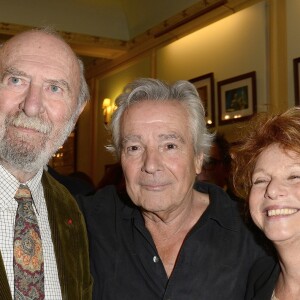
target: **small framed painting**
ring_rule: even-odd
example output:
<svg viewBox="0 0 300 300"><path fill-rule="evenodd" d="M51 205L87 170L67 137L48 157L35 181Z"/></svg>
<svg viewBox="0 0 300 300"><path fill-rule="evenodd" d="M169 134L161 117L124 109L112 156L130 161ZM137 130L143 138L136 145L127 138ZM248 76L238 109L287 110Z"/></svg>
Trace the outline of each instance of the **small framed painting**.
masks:
<svg viewBox="0 0 300 300"><path fill-rule="evenodd" d="M204 107L207 127L213 127L215 126L214 95L214 75L213 73L209 73L204 75L194 78L190 80L189 81L194 84L197 90Z"/></svg>
<svg viewBox="0 0 300 300"><path fill-rule="evenodd" d="M293 59L294 73L294 82L295 100L295 104L296 106L300 105L300 70L300 57Z"/></svg>
<svg viewBox="0 0 300 300"><path fill-rule="evenodd" d="M242 121L251 118L256 111L256 74L254 71L234 77L221 81L217 82L218 98L218 114L219 112L218 120L220 125L223 125L239 121Z"/></svg>

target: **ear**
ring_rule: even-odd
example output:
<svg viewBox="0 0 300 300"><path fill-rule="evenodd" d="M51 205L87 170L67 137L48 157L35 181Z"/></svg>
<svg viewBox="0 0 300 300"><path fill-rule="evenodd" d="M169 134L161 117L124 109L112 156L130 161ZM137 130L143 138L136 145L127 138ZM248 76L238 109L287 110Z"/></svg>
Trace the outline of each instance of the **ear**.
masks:
<svg viewBox="0 0 300 300"><path fill-rule="evenodd" d="M200 174L201 173L204 156L203 153L199 153L201 154L197 154L194 159L195 168L196 172L196 174Z"/></svg>

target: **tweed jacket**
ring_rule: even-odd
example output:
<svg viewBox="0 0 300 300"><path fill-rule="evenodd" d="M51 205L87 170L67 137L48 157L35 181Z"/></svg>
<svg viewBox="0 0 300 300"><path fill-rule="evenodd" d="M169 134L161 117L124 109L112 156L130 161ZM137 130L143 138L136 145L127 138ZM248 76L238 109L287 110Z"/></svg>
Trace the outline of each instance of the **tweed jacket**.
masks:
<svg viewBox="0 0 300 300"><path fill-rule="evenodd" d="M55 254L63 300L88 300L92 298L92 280L89 269L88 248L88 243L86 230L84 221L76 202L64 186L59 183L45 171L42 179L48 214ZM12 298L2 258L0 252L0 300L11 300Z"/></svg>

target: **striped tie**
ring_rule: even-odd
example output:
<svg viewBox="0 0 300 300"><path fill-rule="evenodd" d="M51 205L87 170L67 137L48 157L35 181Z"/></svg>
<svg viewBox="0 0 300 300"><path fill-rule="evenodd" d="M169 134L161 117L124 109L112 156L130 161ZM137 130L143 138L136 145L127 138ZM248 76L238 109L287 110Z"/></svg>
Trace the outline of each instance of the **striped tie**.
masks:
<svg viewBox="0 0 300 300"><path fill-rule="evenodd" d="M15 195L15 199L18 203L18 207L15 220L14 243L14 259L13 263L14 267L14 299L17 300L33 299L38 300L45 298L44 291L44 268L42 244L39 227L35 213L33 209L33 200L29 188L25 185L21 184Z"/></svg>

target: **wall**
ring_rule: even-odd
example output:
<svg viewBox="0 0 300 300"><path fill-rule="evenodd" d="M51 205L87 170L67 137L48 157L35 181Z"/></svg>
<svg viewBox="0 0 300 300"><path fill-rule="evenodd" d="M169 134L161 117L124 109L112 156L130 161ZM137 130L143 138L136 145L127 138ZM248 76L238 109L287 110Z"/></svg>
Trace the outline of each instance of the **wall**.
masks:
<svg viewBox="0 0 300 300"><path fill-rule="evenodd" d="M79 142L80 156L84 155L90 159L89 172L84 164L80 164L93 178L96 184L102 178L106 164L110 164L115 161L112 155L106 151L105 147L108 143L109 137L103 123L103 117L101 107L103 99L107 97L113 99L121 92L124 85L137 77L146 77L153 76L160 79L171 81L182 79L191 79L210 72L214 72L215 82L215 104L217 104L216 83L221 80L256 70L257 81L258 111L266 110L267 93L266 88L266 56L267 49L266 26L266 2L262 1L257 4L236 13L166 46L155 50L155 55L148 53L146 57L141 57L129 65L124 65L121 69L115 70L114 74L108 74L103 78L98 78L95 83L97 91L95 96L94 119L92 142ZM229 125L213 128L224 133L229 140L235 140L234 129L238 124ZM217 120L217 105L215 105L216 116ZM88 149L88 145L92 145L92 149Z"/></svg>
<svg viewBox="0 0 300 300"><path fill-rule="evenodd" d="M274 108L282 109L294 105L294 88L292 59L300 56L300 36L298 32L300 20L300 0L265 0L257 3L232 15L161 48L155 49L145 57L137 59L132 65L124 66L113 74L109 74L103 78L97 78L98 95L98 101L102 101L106 97L115 98L125 84L137 77L151 76L168 81L174 81L180 79L191 79L210 72L214 72L215 82L215 108L217 120L217 82L229 78L256 70L258 111L270 111ZM101 111L99 110L95 124L94 122L96 145L92 150L95 159L92 159L94 166L93 177L99 180L103 173L104 165L113 162L111 155L104 151L104 147L107 143L107 136L103 128ZM212 129L225 133L226 137L231 141L235 140L235 129L244 123L238 122L231 125L217 126ZM277 16L279 12L281 27L276 27ZM279 49L286 49L287 56L281 56ZM283 85L281 92L276 88ZM287 35L282 29L286 27Z"/></svg>
<svg viewBox="0 0 300 300"><path fill-rule="evenodd" d="M287 16L287 31L288 59L287 63L288 65L288 96L289 106L293 106L295 97L294 92L294 88L293 65L293 59L300 57L300 36L299 32L300 24L300 0L286 0Z"/></svg>
<svg viewBox="0 0 300 300"><path fill-rule="evenodd" d="M113 38L111 39L129 40L155 26L164 20L169 18L200 1L197 0L166 0L162 1L158 0L97 0L28 0L24 1L18 0L0 0L0 22L20 24L30 26L46 26L51 25L60 30L70 32L75 32L95 36ZM144 16L147 11L147 17Z"/></svg>
<svg viewBox="0 0 300 300"><path fill-rule="evenodd" d="M264 1L251 7L234 14L200 30L181 39L157 51L157 77L165 80L174 81L180 79L191 79L213 71L215 80L215 101L216 121L217 119L217 82L222 80L253 71L256 71L257 81L257 87L258 111L265 111L267 98L266 83L266 53L267 49L266 26L266 5ZM234 130L231 129L237 125L227 125L220 127L215 127L220 131L224 132L229 139L234 140Z"/></svg>
<svg viewBox="0 0 300 300"><path fill-rule="evenodd" d="M104 174L105 165L116 162L114 156L106 150L105 146L109 144L109 135L104 123L104 118L102 110L102 102L105 98L109 98L114 101L117 96L121 93L125 85L138 77L150 77L151 73L151 59L150 55L145 57L142 57L128 65L124 66L116 72L108 75L103 78L97 79L95 84L97 91L93 97L94 107L94 124L92 129L88 123L89 122L85 117L80 125L81 138L78 147L80 152L78 161L80 161L81 157L85 157L84 163L78 162L78 169L83 170L89 174L90 174L96 184L98 183ZM93 163L87 163L86 158L92 162ZM88 134L91 139L86 139ZM90 119L92 114L90 110ZM90 131L94 131L91 135Z"/></svg>

